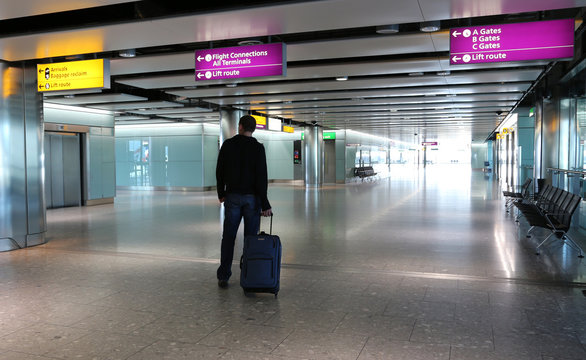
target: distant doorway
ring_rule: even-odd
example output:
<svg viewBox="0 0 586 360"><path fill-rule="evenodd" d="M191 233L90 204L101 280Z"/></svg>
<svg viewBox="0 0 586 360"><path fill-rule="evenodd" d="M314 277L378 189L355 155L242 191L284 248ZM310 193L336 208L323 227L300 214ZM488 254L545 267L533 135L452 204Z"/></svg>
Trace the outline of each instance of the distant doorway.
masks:
<svg viewBox="0 0 586 360"><path fill-rule="evenodd" d="M74 206L81 206L82 193L81 178L80 134L74 133L62 133L46 132L44 136L45 164L45 199L47 208L58 208Z"/></svg>
<svg viewBox="0 0 586 360"><path fill-rule="evenodd" d="M330 184L336 183L336 157L335 144L335 140L324 140L324 183L332 183Z"/></svg>

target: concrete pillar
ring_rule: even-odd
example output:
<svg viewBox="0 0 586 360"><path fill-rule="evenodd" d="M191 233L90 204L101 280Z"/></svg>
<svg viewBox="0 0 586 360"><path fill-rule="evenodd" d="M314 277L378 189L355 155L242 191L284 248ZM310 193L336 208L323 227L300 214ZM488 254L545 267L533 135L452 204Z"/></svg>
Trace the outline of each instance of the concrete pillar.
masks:
<svg viewBox="0 0 586 360"><path fill-rule="evenodd" d="M323 128L318 126L306 126L304 132L304 139L303 143L304 151L304 180L305 186L312 187L319 187L323 184L324 164L323 137Z"/></svg>
<svg viewBox="0 0 586 360"><path fill-rule="evenodd" d="M230 138L234 136L238 133L238 125L240 118L246 113L242 110L224 109L220 109L220 147L225 140Z"/></svg>
<svg viewBox="0 0 586 360"><path fill-rule="evenodd" d="M0 61L0 130L0 189L0 251L8 251L45 243L46 219L44 184L43 142L44 136L42 114L42 96L36 91L36 68L30 67L10 66Z"/></svg>

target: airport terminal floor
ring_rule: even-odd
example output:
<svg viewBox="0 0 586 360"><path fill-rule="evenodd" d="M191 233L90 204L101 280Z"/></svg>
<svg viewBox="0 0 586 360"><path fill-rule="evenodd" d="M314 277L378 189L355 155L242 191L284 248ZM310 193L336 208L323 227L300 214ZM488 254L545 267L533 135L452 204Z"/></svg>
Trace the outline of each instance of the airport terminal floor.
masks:
<svg viewBox="0 0 586 360"><path fill-rule="evenodd" d="M269 196L275 212L273 230L284 244L281 289L277 298L269 294L244 295L238 283L239 271L235 261L228 289L218 288L215 276L220 251L221 211L215 192L167 192L119 191L114 204L48 210L48 244L0 254L0 360L83 359L434 359L456 360L475 359L586 359L586 265L573 250L555 243L536 256L533 250L544 232L535 231L535 239L525 239L526 223L515 224L514 215L506 213L499 183L487 174L456 165L409 168L393 165L390 178L343 185L326 185L316 190L289 184L270 184ZM240 256L243 239L239 236L235 259ZM584 236L573 237L584 246ZM260 226L268 230L268 220Z"/></svg>

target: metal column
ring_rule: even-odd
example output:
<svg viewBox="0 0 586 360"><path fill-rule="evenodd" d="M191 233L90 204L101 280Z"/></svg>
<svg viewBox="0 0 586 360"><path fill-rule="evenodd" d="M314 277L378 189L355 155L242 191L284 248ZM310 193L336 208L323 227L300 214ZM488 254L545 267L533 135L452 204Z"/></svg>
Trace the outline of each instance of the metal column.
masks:
<svg viewBox="0 0 586 360"><path fill-rule="evenodd" d="M0 62L0 126L1 130L0 135L0 251L7 251L45 243L46 220L43 171L43 140L42 99L36 90L36 69L31 67L16 67Z"/></svg>
<svg viewBox="0 0 586 360"><path fill-rule="evenodd" d="M305 186L310 187L318 187L323 184L324 164L323 139L323 128L316 126L306 126L305 128L303 145L304 147L304 154L305 159L304 164L304 178Z"/></svg>
<svg viewBox="0 0 586 360"><path fill-rule="evenodd" d="M238 110L224 109L220 109L220 147L225 140L230 138L234 136L238 133L238 124L240 119L245 113L244 111Z"/></svg>

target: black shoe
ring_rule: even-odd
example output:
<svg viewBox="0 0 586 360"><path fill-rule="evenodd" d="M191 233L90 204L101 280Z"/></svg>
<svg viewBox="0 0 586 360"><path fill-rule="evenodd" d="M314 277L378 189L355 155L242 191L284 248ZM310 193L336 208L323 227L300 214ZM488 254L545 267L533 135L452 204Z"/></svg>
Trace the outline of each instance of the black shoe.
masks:
<svg viewBox="0 0 586 360"><path fill-rule="evenodd" d="M227 288L228 286L228 281L226 280L218 280L218 286L221 288Z"/></svg>

